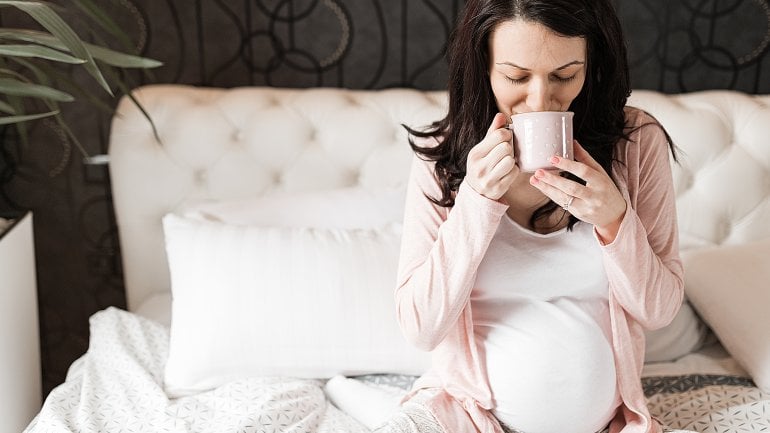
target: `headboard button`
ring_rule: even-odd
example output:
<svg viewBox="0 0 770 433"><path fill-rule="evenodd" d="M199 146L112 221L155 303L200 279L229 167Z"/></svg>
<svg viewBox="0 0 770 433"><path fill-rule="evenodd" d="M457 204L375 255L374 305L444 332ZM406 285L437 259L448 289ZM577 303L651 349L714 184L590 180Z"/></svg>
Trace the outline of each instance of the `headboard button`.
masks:
<svg viewBox="0 0 770 433"><path fill-rule="evenodd" d="M725 242L725 241L730 235L732 231L732 226L731 222L727 219L724 219L721 224L719 237L719 244L721 244Z"/></svg>
<svg viewBox="0 0 770 433"><path fill-rule="evenodd" d="M206 170L204 169L196 169L193 173L193 181L196 186L202 186L206 184L208 180L208 175Z"/></svg>
<svg viewBox="0 0 770 433"><path fill-rule="evenodd" d="M282 184L284 180L282 172L278 171L275 171L272 175L272 181L273 185L278 185Z"/></svg>
<svg viewBox="0 0 770 433"><path fill-rule="evenodd" d="M361 170L352 170L349 172L348 183L349 186L353 186L360 185L362 180L363 174Z"/></svg>

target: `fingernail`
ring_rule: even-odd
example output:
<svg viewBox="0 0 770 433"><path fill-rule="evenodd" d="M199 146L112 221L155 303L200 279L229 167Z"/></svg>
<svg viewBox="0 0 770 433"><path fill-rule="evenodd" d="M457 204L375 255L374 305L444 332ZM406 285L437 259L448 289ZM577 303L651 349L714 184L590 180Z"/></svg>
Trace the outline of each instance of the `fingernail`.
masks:
<svg viewBox="0 0 770 433"><path fill-rule="evenodd" d="M554 164L558 164L560 160L559 157L555 156L553 156L550 160L551 163Z"/></svg>
<svg viewBox="0 0 770 433"><path fill-rule="evenodd" d="M542 178L545 174L545 173L542 169L538 169L535 173L535 177L540 178Z"/></svg>
<svg viewBox="0 0 770 433"><path fill-rule="evenodd" d="M530 182L531 184L535 184L539 182L539 181L535 176L531 176L530 178Z"/></svg>

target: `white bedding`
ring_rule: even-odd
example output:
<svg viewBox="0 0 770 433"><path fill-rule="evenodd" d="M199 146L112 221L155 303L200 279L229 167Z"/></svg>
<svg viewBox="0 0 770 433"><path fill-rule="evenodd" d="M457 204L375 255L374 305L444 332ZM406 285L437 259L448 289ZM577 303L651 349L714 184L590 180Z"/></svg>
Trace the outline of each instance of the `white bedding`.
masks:
<svg viewBox="0 0 770 433"><path fill-rule="evenodd" d="M412 376L372 375L359 377L352 381L337 377L329 381L280 378L264 378L235 381L206 392L177 399L168 399L162 388L164 366L168 353L168 328L152 320L112 307L93 315L90 322L90 343L88 351L71 368L65 382L50 393L41 410L24 433L103 432L264 432L365 433L397 406L396 402L414 380ZM741 368L716 344L706 350L670 363L646 365L644 383L652 414L670 427L707 433L770 432L770 395L755 388ZM349 413L336 408L332 400Z"/></svg>
<svg viewBox="0 0 770 433"><path fill-rule="evenodd" d="M355 433L368 431L365 427L327 402L321 381L274 378L255 379L233 382L208 392L169 401L162 389L163 368L168 351L168 329L155 322L115 308L109 308L92 316L90 323L91 338L88 351L71 369L65 382L50 393L41 411L25 431L29 433L94 432L265 432L346 432Z"/></svg>
<svg viewBox="0 0 770 433"><path fill-rule="evenodd" d="M724 349L717 340L695 353L684 356L675 362L646 364L643 373L643 383L651 413L668 427L690 430L703 433L744 433L770 432L770 393L763 392L752 382L749 375Z"/></svg>

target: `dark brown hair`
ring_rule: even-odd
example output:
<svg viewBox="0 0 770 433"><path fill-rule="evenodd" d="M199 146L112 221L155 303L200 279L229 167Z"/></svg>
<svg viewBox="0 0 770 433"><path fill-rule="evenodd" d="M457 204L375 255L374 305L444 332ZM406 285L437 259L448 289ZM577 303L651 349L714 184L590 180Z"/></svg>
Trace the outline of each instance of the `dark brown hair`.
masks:
<svg viewBox="0 0 770 433"><path fill-rule="evenodd" d="M454 206L452 192L457 190L465 175L467 157L471 148L483 139L494 116L498 111L488 76L490 35L500 23L516 19L542 24L557 34L568 37L581 37L586 40L587 52L586 78L582 89L568 109L574 112L574 138L610 173L616 144L620 138L626 138L624 107L630 94L630 83L626 48L619 20L610 0L469 0L450 38L446 53L449 72L449 104L447 116L421 131L407 128L412 135L419 137L438 137L440 144L434 147L420 147L410 140L413 150L425 160L435 161L436 175L442 191L442 197L430 199L442 206ZM529 225L545 218L558 208L557 204L550 201L534 212ZM569 228L577 222L576 217L570 216Z"/></svg>

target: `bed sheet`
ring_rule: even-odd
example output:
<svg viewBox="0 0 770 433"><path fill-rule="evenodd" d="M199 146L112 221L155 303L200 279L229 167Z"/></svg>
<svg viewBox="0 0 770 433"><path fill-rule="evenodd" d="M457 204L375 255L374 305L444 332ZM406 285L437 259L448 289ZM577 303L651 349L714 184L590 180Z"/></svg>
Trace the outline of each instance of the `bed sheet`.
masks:
<svg viewBox="0 0 770 433"><path fill-rule="evenodd" d="M648 363L643 370L643 384L651 413L668 426L706 433L745 433L770 432L770 393L764 392L757 388L746 372L724 349L715 338L712 343L700 350L669 363Z"/></svg>
<svg viewBox="0 0 770 433"><path fill-rule="evenodd" d="M761 392L731 357L714 358L706 351L685 357L679 362L658 365L646 369L642 382L651 414L666 427L666 431L677 432L727 433L747 433L770 432L770 393ZM345 393L341 385L336 384L329 395L334 403L365 425L376 425L383 420L380 413L373 413L369 407L386 407L387 394L382 395L380 402L363 391ZM362 383L390 389L389 394L394 389L407 389L415 378L408 376L382 375L369 375L353 378Z"/></svg>
<svg viewBox="0 0 770 433"><path fill-rule="evenodd" d="M367 429L354 419L328 403L323 391L323 381L279 378L265 378L237 381L204 393L172 400L167 398L162 387L163 370L168 351L168 328L148 319L112 307L91 316L89 349L70 370L64 383L52 390L39 413L27 428L24 433L55 433L170 432L174 433L211 432L223 433L274 432L292 433L309 432L327 433L336 432L366 433Z"/></svg>
<svg viewBox="0 0 770 433"><path fill-rule="evenodd" d="M194 432L369 433L370 427L388 416L414 380L413 376L389 375L371 375L348 378L338 377L328 381L281 378L258 378L232 382L210 391L178 399L168 399L162 389L163 370L168 352L168 328L155 321L112 307L91 316L89 349L71 368L65 382L50 393L39 413L27 428L24 433L117 432L132 431ZM770 394L761 392L734 361L718 345L671 363L645 365L643 382L652 414L671 428L708 433L770 432Z"/></svg>

